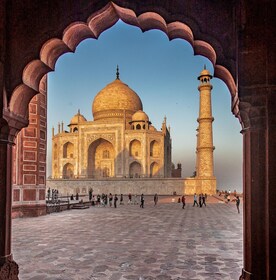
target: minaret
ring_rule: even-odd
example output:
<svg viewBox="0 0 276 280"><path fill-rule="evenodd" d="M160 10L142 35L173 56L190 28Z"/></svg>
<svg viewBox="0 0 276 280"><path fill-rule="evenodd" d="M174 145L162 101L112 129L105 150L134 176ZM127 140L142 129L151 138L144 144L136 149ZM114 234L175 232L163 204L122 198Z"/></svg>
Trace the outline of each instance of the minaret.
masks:
<svg viewBox="0 0 276 280"><path fill-rule="evenodd" d="M204 70L200 74L198 78L200 84L198 87L200 98L199 112L199 116L197 120L199 124L198 128L197 143L197 150L196 148L197 156L197 161L196 165L197 169L196 177L200 179L214 177L213 151L214 151L213 141L212 124L214 120L212 116L211 95L212 86L210 82L212 76L204 65Z"/></svg>

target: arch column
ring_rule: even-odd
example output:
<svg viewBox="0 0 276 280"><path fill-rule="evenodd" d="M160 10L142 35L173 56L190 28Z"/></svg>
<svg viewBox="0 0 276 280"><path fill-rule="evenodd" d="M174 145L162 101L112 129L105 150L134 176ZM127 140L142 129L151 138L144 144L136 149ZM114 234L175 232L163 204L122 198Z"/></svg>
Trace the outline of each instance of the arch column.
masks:
<svg viewBox="0 0 276 280"><path fill-rule="evenodd" d="M17 263L13 259L11 251L11 229L12 221L11 217L12 205L12 147L14 144L15 135L17 134L20 128L27 125L26 121L22 119L9 118L8 116L10 126L5 119L1 118L0 121L0 280L17 280L18 278L19 269ZM7 113L6 115L11 115L5 111L4 114Z"/></svg>
<svg viewBox="0 0 276 280"><path fill-rule="evenodd" d="M240 279L242 280L261 279L276 279L276 272L273 266L276 261L276 235L275 230L276 218L275 211L276 203L275 199L276 195L276 177L275 173L276 167L276 147L275 143L276 135L276 119L275 108L276 102L275 91L266 89L264 94L263 89L258 89L259 94L257 98L256 95L251 102L254 106L246 104L247 120L246 127L242 130L243 138L243 154L244 162L243 167L244 185L243 190L244 198L244 202L243 206L244 210L243 233L244 247L244 265Z"/></svg>
<svg viewBox="0 0 276 280"><path fill-rule="evenodd" d="M12 147L13 143L1 137L0 140L0 198L0 279L3 280L18 279L18 275L19 271L18 266L14 260L11 251L11 220L12 198L11 172L12 170Z"/></svg>

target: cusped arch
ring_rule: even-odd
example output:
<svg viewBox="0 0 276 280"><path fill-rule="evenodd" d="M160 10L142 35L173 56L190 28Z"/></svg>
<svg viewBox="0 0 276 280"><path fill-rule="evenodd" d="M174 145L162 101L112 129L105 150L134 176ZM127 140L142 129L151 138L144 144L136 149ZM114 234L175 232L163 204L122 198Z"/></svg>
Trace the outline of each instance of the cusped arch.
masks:
<svg viewBox="0 0 276 280"><path fill-rule="evenodd" d="M129 155L133 157L141 157L141 142L139 140L135 139L133 140L129 143Z"/></svg>
<svg viewBox="0 0 276 280"><path fill-rule="evenodd" d="M194 55L202 55L209 59L213 65L214 69L214 76L223 80L226 84L231 94L233 103L233 113L238 117L238 102L237 87L233 78L229 71L223 66L217 64L217 54L213 47L207 42L199 39L195 41L192 29L181 21L175 21L167 23L163 16L156 12L147 11L137 16L134 11L129 8L122 7L110 2L104 8L90 16L86 22L73 22L65 29L62 39L52 38L43 45L40 52L40 58L29 62L24 69L22 75L22 84L17 87L13 92L10 102L10 110L14 113L23 117L27 117L27 108L30 100L39 90L40 81L49 71L53 71L57 59L63 54L69 51L74 52L78 44L83 40L87 38L98 38L101 33L115 24L120 19L126 23L137 26L143 31L158 29L164 32L170 40L177 38L185 39L190 43L194 50ZM18 102L21 106L15 106ZM223 52L219 55L223 57ZM214 38L214 42L217 40Z"/></svg>
<svg viewBox="0 0 276 280"><path fill-rule="evenodd" d="M132 162L129 166L129 174L130 178L140 178L142 174L142 167L140 163L136 161Z"/></svg>

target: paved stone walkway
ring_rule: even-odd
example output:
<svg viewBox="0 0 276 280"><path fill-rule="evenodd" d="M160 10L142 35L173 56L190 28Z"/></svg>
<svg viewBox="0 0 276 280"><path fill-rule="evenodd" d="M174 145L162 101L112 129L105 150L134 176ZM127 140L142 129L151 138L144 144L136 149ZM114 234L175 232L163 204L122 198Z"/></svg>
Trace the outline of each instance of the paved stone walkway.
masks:
<svg viewBox="0 0 276 280"><path fill-rule="evenodd" d="M234 203L229 204L219 203L209 203L206 208L193 207L189 202L183 211L180 204L171 202L171 198L161 199L156 207L152 204L152 197L146 197L145 209L141 209L138 205L121 205L116 209L108 207L93 207L83 210L71 210L35 218L13 219L13 255L20 268L19 280L92 280L96 279L123 280L153 280L186 279L193 280L238 279L242 268L242 213L238 214Z"/></svg>

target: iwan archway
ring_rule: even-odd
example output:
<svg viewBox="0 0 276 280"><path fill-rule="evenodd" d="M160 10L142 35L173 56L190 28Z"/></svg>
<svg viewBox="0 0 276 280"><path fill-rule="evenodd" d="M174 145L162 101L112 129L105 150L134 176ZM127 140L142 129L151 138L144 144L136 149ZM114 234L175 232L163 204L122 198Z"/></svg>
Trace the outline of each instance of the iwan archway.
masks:
<svg viewBox="0 0 276 280"><path fill-rule="evenodd" d="M101 32L113 25L119 18L129 24L138 26L143 30L157 28L166 33L169 38L182 38L192 45L196 54L204 55L213 63L216 77L221 78L228 86L232 100L232 111L241 122L244 141L244 192L245 196L244 213L244 268L241 279L275 279L276 274L272 267L276 260L275 239L275 189L276 181L274 169L276 165L274 140L276 135L275 123L275 68L269 63L273 60L275 41L272 22L274 7L271 1L257 1L248 3L226 2L217 3L202 1L173 1L152 1L148 2L118 1L77 2L69 1L55 1L22 5L15 1L4 1L0 3L1 18L0 25L4 31L1 38L0 88L1 92L0 141L0 188L0 222L1 226L0 243L0 260L1 264L0 279L16 279L17 269L16 263L12 260L11 249L11 147L17 132L28 124L28 103L43 87L43 76L54 69L55 63L59 56L68 51L74 51L79 42L86 38L97 38ZM23 21L18 23L18 18Z"/></svg>

